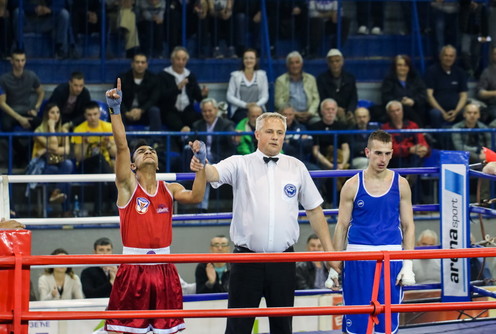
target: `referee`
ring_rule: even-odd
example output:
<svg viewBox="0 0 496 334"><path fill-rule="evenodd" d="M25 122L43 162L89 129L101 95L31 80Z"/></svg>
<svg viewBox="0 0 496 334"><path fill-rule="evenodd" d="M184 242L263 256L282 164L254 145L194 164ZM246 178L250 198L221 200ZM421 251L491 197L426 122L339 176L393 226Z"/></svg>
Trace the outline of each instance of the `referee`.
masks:
<svg viewBox="0 0 496 334"><path fill-rule="evenodd" d="M327 223L321 207L323 200L304 164L297 159L280 153L282 148L286 130L286 118L278 113L265 113L257 118L255 136L258 142L258 150L252 154L232 156L214 165L206 165L207 180L215 189L225 183L233 186L233 217L230 229L230 235L235 246L234 253L259 253L294 252L293 245L297 242L299 235L298 215L299 203L305 209L311 225L321 241L324 251L334 251ZM290 307L294 305L294 293L296 282L295 263L232 263L230 280L228 308L254 308L259 306L261 298L265 296L267 307ZM254 318L228 318L227 323L226 334L250 334L253 326ZM271 334L292 334L292 317L270 317L269 321Z"/></svg>

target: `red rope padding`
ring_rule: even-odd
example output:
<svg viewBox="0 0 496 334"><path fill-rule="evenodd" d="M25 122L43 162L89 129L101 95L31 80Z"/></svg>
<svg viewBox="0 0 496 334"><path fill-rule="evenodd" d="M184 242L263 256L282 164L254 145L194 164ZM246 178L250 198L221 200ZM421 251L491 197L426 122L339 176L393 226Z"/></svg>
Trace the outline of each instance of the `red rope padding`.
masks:
<svg viewBox="0 0 496 334"><path fill-rule="evenodd" d="M389 261L394 259L457 258L496 256L496 249L462 249L418 251L392 251L364 252L294 253L192 254L148 255L77 255L55 256L0 256L0 267L13 268L16 274L30 265L43 265L132 263L154 263L158 262L181 263L214 262L281 262L347 260L385 260L385 265L389 270ZM338 315L343 314L359 314L368 313L372 315L385 312L388 314L395 313L421 311L427 312L431 311L491 309L496 308L496 302L467 302L395 305L390 305L390 298L386 298L386 306L378 304L375 300L374 305L358 306L305 307L239 309L187 310L116 311L32 312L15 307L12 313L0 312L0 323L12 323L19 326L29 320L70 320L142 318L172 317L195 318L230 317L286 316ZM22 279L16 281L13 288L15 295L20 295ZM387 333L391 332L390 326L385 328ZM379 280L375 279L374 285L378 284ZM389 271L385 270L385 278Z"/></svg>
<svg viewBox="0 0 496 334"><path fill-rule="evenodd" d="M376 308L376 312L380 313L384 312L384 305L378 305L375 307L371 305L366 305L362 306L337 306L315 307L291 307L269 308L226 309L204 310L159 310L137 311L63 311L57 312L53 311L47 312L23 312L21 316L21 321L36 320L40 321L47 320L70 320L113 319L151 318L166 317L203 318L244 317L277 316L306 316L329 315L357 314L372 313ZM405 304L391 305L391 313L446 311L463 310L471 310L492 309L496 308L496 301L485 301L481 302L464 302L444 303L414 304ZM4 312L0 314L0 322L9 322L14 318L12 313Z"/></svg>
<svg viewBox="0 0 496 334"><path fill-rule="evenodd" d="M496 248L471 248L467 249L394 251L348 252L329 252L275 253L247 253L225 254L180 254L158 255L75 255L53 256L22 256L22 266L41 265L89 264L111 264L134 263L154 263L158 262L175 263L198 263L221 262L247 263L250 262L289 262L312 261L365 260L384 260L384 254L388 252L390 260L405 259L457 258L484 257L496 257ZM0 267L14 267L15 261L14 256L0 256Z"/></svg>

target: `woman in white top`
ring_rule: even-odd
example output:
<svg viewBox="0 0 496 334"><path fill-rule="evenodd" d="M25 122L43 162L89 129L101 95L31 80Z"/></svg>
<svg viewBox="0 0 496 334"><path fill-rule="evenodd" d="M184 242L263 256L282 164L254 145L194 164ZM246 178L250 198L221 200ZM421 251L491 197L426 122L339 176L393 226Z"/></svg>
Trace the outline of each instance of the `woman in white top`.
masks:
<svg viewBox="0 0 496 334"><path fill-rule="evenodd" d="M62 267L58 267L54 268L49 268L45 269L45 273L39 278L38 285L39 295L41 300L80 299L84 299L80 278L74 274L72 268ZM51 253L51 255L68 255L68 252L61 248L58 248Z"/></svg>
<svg viewBox="0 0 496 334"><path fill-rule="evenodd" d="M259 69L256 51L253 49L247 49L243 54L242 70L232 72L229 83L227 94L227 99L231 106L231 119L237 124L238 122L246 117L247 111L249 104L255 104L261 107L265 112L265 105L267 102L269 97L267 76L265 71Z"/></svg>

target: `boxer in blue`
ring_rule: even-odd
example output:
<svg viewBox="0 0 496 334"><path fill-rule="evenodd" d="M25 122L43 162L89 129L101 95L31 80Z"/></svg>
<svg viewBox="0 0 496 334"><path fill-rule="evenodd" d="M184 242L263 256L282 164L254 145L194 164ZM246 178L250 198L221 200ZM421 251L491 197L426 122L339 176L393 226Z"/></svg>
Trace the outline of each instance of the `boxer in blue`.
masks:
<svg viewBox="0 0 496 334"><path fill-rule="evenodd" d="M369 137L365 153L369 161L368 167L351 178L346 182L341 191L338 221L334 234L334 243L336 250L343 250L347 239L346 251L414 250L415 236L410 187L406 179L387 168L393 152L391 135L380 130L372 133ZM348 261L344 264L343 277L343 297L345 305L370 305L372 289L374 279L375 261ZM402 286L416 284L412 267L412 260L391 261L391 303L396 304L401 303L403 295ZM366 333L369 314L354 314L343 316L343 332L356 334ZM375 325L375 333L385 333L385 321L383 313L379 317L379 324ZM384 278L381 274L381 283L379 289L378 302L384 304ZM399 315L393 313L392 322L392 332L396 333L398 329Z"/></svg>

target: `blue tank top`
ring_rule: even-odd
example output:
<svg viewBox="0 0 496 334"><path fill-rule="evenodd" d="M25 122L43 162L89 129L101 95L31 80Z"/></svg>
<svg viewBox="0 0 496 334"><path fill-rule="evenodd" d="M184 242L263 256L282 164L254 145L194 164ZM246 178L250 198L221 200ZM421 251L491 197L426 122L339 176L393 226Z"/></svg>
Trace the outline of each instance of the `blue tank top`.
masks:
<svg viewBox="0 0 496 334"><path fill-rule="evenodd" d="M368 193L364 185L364 170L358 174L358 189L353 204L353 210L350 225L348 232L348 244L369 245L375 246L384 245L402 245L402 233L400 223L400 202L399 179L398 173L394 172L392 182L388 191L382 195L378 196L373 196Z"/></svg>

